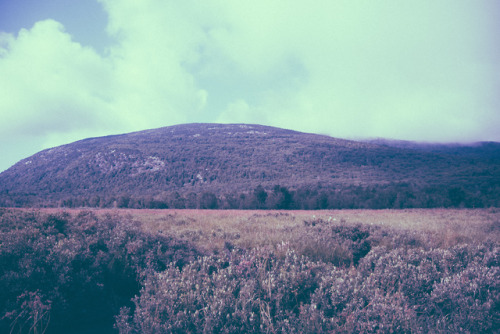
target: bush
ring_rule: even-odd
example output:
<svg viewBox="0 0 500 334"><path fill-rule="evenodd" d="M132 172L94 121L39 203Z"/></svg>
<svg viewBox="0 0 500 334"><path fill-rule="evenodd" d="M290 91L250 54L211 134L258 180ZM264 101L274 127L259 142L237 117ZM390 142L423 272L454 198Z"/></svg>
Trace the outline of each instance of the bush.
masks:
<svg viewBox="0 0 500 334"><path fill-rule="evenodd" d="M79 331L96 332L111 332L113 325L121 333L344 333L361 332L365 333L398 332L426 333L495 332L500 326L500 244L492 238L481 243L463 240L446 250L441 236L420 231L407 231L342 222L338 223L316 220L307 222L290 230L292 242L271 246L241 248L227 240L223 249L216 249L210 254L168 235L145 233L139 224L126 217L110 216L98 217L91 212L83 212L75 216L67 214L45 215L35 211L27 212L0 210L0 285L0 332L31 333L62 333Z"/></svg>
<svg viewBox="0 0 500 334"><path fill-rule="evenodd" d="M493 245L461 245L450 250L436 249L426 250L420 247L403 247L391 250L381 246L374 247L357 265L339 267L300 256L285 244L272 251L268 249L256 249L245 251L235 249L223 255L201 258L179 270L173 266L164 271L148 277L140 295L135 300L136 310L123 309L117 320L117 328L123 333L164 333L181 332L226 333L247 332L251 333L358 332L370 333L387 332L491 332L498 328L499 302L500 295L497 263L493 261L498 256L498 247Z"/></svg>
<svg viewBox="0 0 500 334"><path fill-rule="evenodd" d="M50 332L66 332L84 328L112 328L114 317L122 306L131 304L130 299L140 292L142 278L149 271L162 270L171 264L181 267L196 257L199 252L188 244L167 236L144 234L137 224L128 219L110 216L100 219L91 212L83 212L73 218L66 213L45 216L37 213L30 212L11 215L2 215L0 225L2 229L0 236L0 286L9 288L0 290L0 332L30 332L32 326L47 327Z"/></svg>
<svg viewBox="0 0 500 334"><path fill-rule="evenodd" d="M140 296L135 299L136 310L132 315L123 310L118 319L117 326L122 333L160 333L183 332L226 333L296 332L300 321L301 307L310 303L311 294L316 290L323 266L301 257L284 245L280 247L283 253L281 257L266 249L255 249L250 252L235 250L220 257L209 256L197 260L180 270L171 265L165 272L156 273L147 279Z"/></svg>
<svg viewBox="0 0 500 334"><path fill-rule="evenodd" d="M388 253L381 246L374 249L363 259L358 267L333 271L323 277L320 286L312 296L312 307L308 311L311 318L318 319L317 324L323 324L323 331L354 332L409 332L424 333L440 331L445 332L493 332L499 324L500 299L498 266L487 267L485 263L491 263L492 253L499 252L495 249L488 250L478 257L478 249L484 249L475 245L461 246L461 255L471 260L459 269L456 265L457 257L451 252L439 249L426 251L421 249L396 249Z"/></svg>
<svg viewBox="0 0 500 334"><path fill-rule="evenodd" d="M420 232L408 232L342 223L339 225L318 220L305 223L302 238L293 242L293 249L286 243L272 251L266 248L242 250L231 247L232 251L199 259L180 270L170 266L166 271L149 276L140 294L135 300L136 310L123 309L116 321L121 333L164 333L175 332L232 333L242 331L252 333L355 332L373 333L384 332L492 332L499 324L498 244L491 242L483 244L458 244L450 249L432 248L441 242L434 236Z"/></svg>
<svg viewBox="0 0 500 334"><path fill-rule="evenodd" d="M373 242L369 239L370 235L370 229L360 224L352 225L333 225L320 219L313 221L304 221L305 229L293 242L294 247L300 253L307 256L314 261L320 261L333 264L337 266L344 266L357 265L360 259L367 255L371 249Z"/></svg>
<svg viewBox="0 0 500 334"><path fill-rule="evenodd" d="M500 272L499 267L487 267L476 262L473 262L464 270L453 275L442 278L440 282L435 285L430 298L431 313L433 322L432 327L445 331L452 332L462 332L481 333L492 332L500 327L500 319L499 315L500 309Z"/></svg>

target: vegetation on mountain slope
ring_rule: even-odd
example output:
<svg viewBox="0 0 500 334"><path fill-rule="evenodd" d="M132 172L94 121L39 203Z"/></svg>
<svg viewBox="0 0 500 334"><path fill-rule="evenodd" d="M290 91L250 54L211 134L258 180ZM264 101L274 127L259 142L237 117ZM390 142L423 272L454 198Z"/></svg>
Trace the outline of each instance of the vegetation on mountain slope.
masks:
<svg viewBox="0 0 500 334"><path fill-rule="evenodd" d="M398 147L337 139L330 137L256 125L187 124L121 135L88 139L43 151L21 161L0 175L0 206L128 207L133 208L236 208L302 209L355 208L458 207L487 207L500 205L500 144L486 143L467 148L441 146L433 149Z"/></svg>

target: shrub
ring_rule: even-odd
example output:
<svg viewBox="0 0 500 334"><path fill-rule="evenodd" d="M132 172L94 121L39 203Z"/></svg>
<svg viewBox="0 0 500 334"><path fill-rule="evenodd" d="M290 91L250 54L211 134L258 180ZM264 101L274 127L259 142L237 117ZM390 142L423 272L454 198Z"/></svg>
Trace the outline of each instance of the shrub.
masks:
<svg viewBox="0 0 500 334"><path fill-rule="evenodd" d="M308 309L309 318L317 319L317 324L323 324L323 331L352 332L409 332L424 333L440 331L447 332L492 332L499 324L500 294L499 287L500 283L498 266L487 267L486 263L491 264L491 259L497 250L493 246L488 250L485 246L469 245L457 247L450 251L439 249L430 250L401 248L388 252L382 247L375 248L362 260L357 268L336 269L323 276L319 287L311 297L312 307ZM465 260L461 268L455 263Z"/></svg>
<svg viewBox="0 0 500 334"><path fill-rule="evenodd" d="M180 267L197 257L199 252L193 247L172 237L159 235L155 236L144 233L136 223L123 217L108 216L101 219L90 212L84 212L72 217L65 213L47 216L32 212L24 213L18 212L14 216L2 214L0 240L0 286L9 288L0 290L0 332L29 332L31 327L47 327L50 332L66 332L87 328L112 328L114 317L123 305L132 305L130 301L133 296L139 293L142 279L149 270L162 270L170 264Z"/></svg>
<svg viewBox="0 0 500 334"><path fill-rule="evenodd" d="M261 243L269 246L243 248L222 226L211 232L223 235L224 246L207 253L169 235L145 233L140 225L129 218L109 215L98 217L91 212L83 212L75 216L67 214L45 215L35 211L27 212L0 209L0 285L0 332L32 333L37 332L112 331L112 322L120 333L302 333L355 332L372 333L389 332L406 333L495 332L500 326L500 244L491 237L480 243L464 239L445 249L442 236L427 232L412 230L408 231L342 222L338 223L316 220L289 229L291 243L283 242L273 248L268 241Z"/></svg>
<svg viewBox="0 0 500 334"><path fill-rule="evenodd" d="M476 262L472 262L466 269L450 276L443 277L439 283L435 284L434 288L430 297L430 310L432 323L432 327L436 328L443 331L454 332L460 332L483 333L492 332L500 328L500 319L499 315L500 309L500 272L499 267L487 267Z"/></svg>
<svg viewBox="0 0 500 334"><path fill-rule="evenodd" d="M201 258L186 266L181 270L170 265L165 271L151 275L147 279L139 297L135 299L135 312L131 316L124 308L118 318L117 326L121 333L160 333L183 332L228 333L295 332L300 319L301 307L310 303L310 297L317 287L322 266L297 255L294 251L284 247L282 257L265 249L256 249L249 251L234 250L219 258L212 256Z"/></svg>
<svg viewBox="0 0 500 334"><path fill-rule="evenodd" d="M305 229L303 233L297 234L297 238L292 243L297 251L315 261L320 261L333 264L337 266L344 266L357 265L360 259L367 255L371 249L370 229L360 224L352 225L332 225L328 222L319 219L314 221L304 221Z"/></svg>

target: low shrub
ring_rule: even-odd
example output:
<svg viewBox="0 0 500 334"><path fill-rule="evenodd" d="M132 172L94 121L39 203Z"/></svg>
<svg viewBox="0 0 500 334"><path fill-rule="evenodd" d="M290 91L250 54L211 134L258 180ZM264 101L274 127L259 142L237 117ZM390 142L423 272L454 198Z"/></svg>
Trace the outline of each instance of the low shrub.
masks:
<svg viewBox="0 0 500 334"><path fill-rule="evenodd" d="M136 223L123 217L109 216L100 219L91 212L83 212L74 217L67 214L45 215L34 212L17 212L13 215L1 215L0 252L0 286L6 287L0 290L0 332L31 332L38 327L47 327L48 331L65 333L86 328L112 328L114 317L122 306L131 304L130 299L140 292L142 279L147 272L163 270L170 264L181 267L198 256L199 252L193 247L172 237L160 235L154 236L144 233Z"/></svg>
<svg viewBox="0 0 500 334"><path fill-rule="evenodd" d="M476 245L459 246L462 259L469 259L460 269L456 267L457 256L455 252L439 249L427 250L399 248L387 253L383 247L374 248L360 263L358 267L332 271L322 277L320 288L316 290L311 299L313 307L308 309L309 317L316 319L318 324L323 324L323 331L350 332L410 332L421 333L444 332L450 333L469 332L492 332L499 328L500 298L499 266L487 266L494 253L498 252L495 246L489 249Z"/></svg>
<svg viewBox="0 0 500 334"><path fill-rule="evenodd" d="M48 216L35 211L28 212L0 210L0 303L0 332L24 333L113 332L131 333L382 333L457 333L496 332L500 326L500 244L492 238L478 242L465 239L445 249L442 236L423 231L388 228L342 222L315 220L290 228L290 241L272 245L266 241L263 246L242 248L237 239L224 238L224 245L209 253L165 233L152 234L144 232L141 225L129 218L109 215L101 217L86 211L74 216L63 213ZM229 234L222 228L216 232Z"/></svg>
<svg viewBox="0 0 500 334"><path fill-rule="evenodd" d="M351 265L357 265L360 259L367 255L371 249L373 243L370 239L370 228L361 224L351 225L333 225L326 221L320 219L313 221L305 221L303 233L297 233L297 237L292 242L293 246L299 253L304 255L315 261L320 261L333 264L337 266L347 267Z"/></svg>
<svg viewBox="0 0 500 334"><path fill-rule="evenodd" d="M369 333L392 332L400 333L469 332L494 332L499 326L499 285L498 270L499 246L496 242L458 244L449 249L435 248L440 242L437 236L425 232L395 230L357 224L335 223L318 220L304 223L301 237L275 248L239 249L232 244L219 254L199 259L180 270L171 265L167 270L149 276L139 296L135 298L135 310L123 309L117 320L117 328L123 333L166 333L189 332L212 333L311 333L332 332L347 333L358 332Z"/></svg>
<svg viewBox="0 0 500 334"><path fill-rule="evenodd" d="M449 276L441 278L440 282L435 285L430 297L429 309L431 321L431 328L436 328L443 331L452 332L458 332L483 333L492 332L500 328L500 271L498 266L492 267L487 267L477 262L473 262L468 265L466 269Z"/></svg>
<svg viewBox="0 0 500 334"><path fill-rule="evenodd" d="M324 265L313 262L304 257L300 257L293 251L283 244L281 256L266 249L256 249L249 251L234 250L220 257L210 256L199 259L186 266L181 270L172 266L162 272L154 274L147 279L139 297L135 298L135 312L128 314L126 309L122 310L117 322L117 326L121 333L169 333L176 332L229 333L251 333L274 332L288 333L297 332L302 307L309 304L312 293L317 289Z"/></svg>

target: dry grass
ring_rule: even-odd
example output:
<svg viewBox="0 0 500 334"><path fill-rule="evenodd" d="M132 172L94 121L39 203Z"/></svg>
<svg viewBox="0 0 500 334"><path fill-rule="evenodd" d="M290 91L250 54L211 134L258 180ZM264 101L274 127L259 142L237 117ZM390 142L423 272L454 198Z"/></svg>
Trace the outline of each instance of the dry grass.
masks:
<svg viewBox="0 0 500 334"><path fill-rule="evenodd" d="M450 247L459 243L472 241L483 242L490 240L496 241L500 236L500 209L426 209L390 210L335 210L313 211L277 211L257 210L253 211L237 210L137 210L129 209L90 209L98 215L113 214L126 215L142 223L145 230L154 233L168 233L193 242L209 250L219 250L229 243L237 247L248 248L258 246L274 246L283 242L292 242L300 238L305 222L321 220L331 225L349 225L358 224L376 226L398 230L435 235L436 247ZM58 212L58 209L41 209L46 212ZM82 210L73 209L68 212L75 213Z"/></svg>
<svg viewBox="0 0 500 334"><path fill-rule="evenodd" d="M91 210L94 214L67 209L70 215L47 216L64 210L48 209L25 213L14 210L3 212L2 262L11 264L0 278L6 289L7 303L0 303L0 312L11 315L11 304L18 313L30 306L25 316L49 308L54 295L61 301L77 300L68 315L80 319L82 295L91 306L97 295L109 300L122 300L121 304L111 304L108 321L133 294L139 297L134 300L135 312L128 306L122 307L116 323L121 333L184 332L202 332L202 328L210 328L210 332L292 333L297 332L408 332L421 333L490 332L498 327L500 210L416 210L264 211L150 210ZM33 307L19 298L35 290ZM0 332L8 332L15 324L0 321ZM126 296L114 285L125 280ZM66 319L67 315L54 309L54 318ZM83 317L87 323L94 323L93 317ZM50 267L49 273L36 276L31 273L44 273Z"/></svg>

